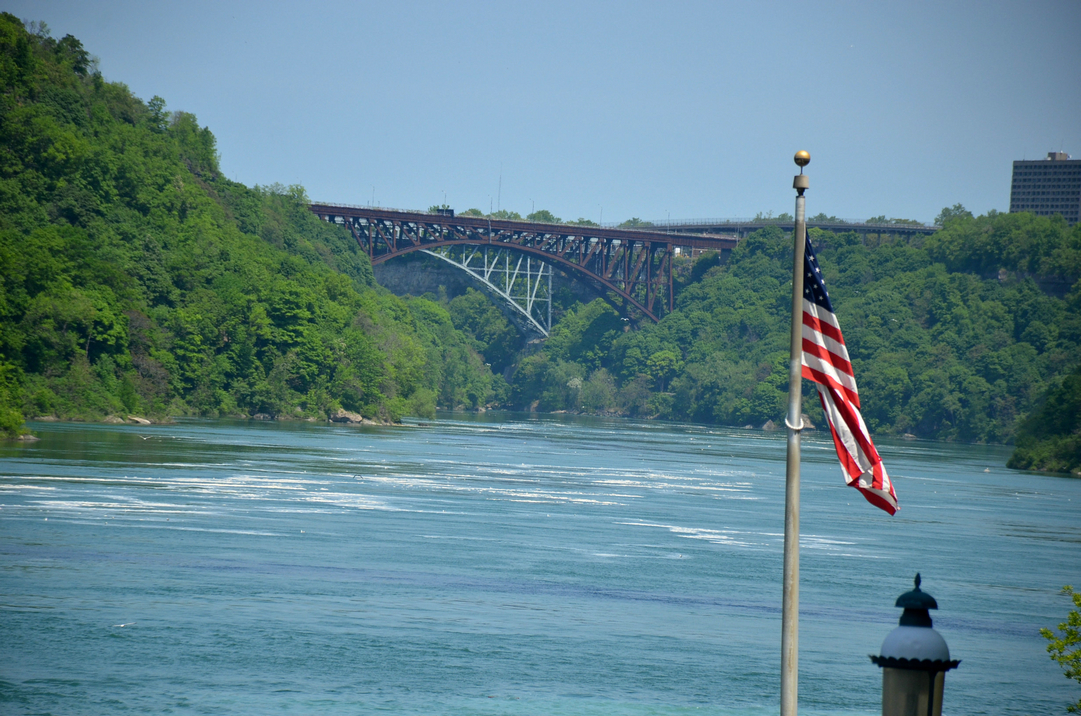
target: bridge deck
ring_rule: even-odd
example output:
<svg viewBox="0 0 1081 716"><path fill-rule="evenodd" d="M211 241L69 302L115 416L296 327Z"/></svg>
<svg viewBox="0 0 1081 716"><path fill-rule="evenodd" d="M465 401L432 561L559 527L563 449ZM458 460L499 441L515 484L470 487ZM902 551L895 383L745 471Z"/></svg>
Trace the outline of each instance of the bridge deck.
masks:
<svg viewBox="0 0 1081 716"><path fill-rule="evenodd" d="M502 232L526 232L536 234L574 236L586 236L591 238L664 243L672 246L708 250L733 250L739 241L735 235L725 235L710 231L703 227L695 233L684 227L661 230L645 228L621 228L489 219L480 217L458 215L452 217L439 214L325 203L314 203L309 206L313 212L325 219L336 217L415 224L457 226L469 229L471 233L482 235L491 231L493 236Z"/></svg>
<svg viewBox="0 0 1081 716"><path fill-rule="evenodd" d="M454 246L486 247L538 257L564 271L574 272L587 279L622 313L638 312L655 321L674 309L673 258L679 249L729 251L738 244L738 237L693 235L647 230L501 220L477 217L328 204L311 204L310 209L324 220L347 226L374 265L411 252L439 250Z"/></svg>
<svg viewBox="0 0 1081 716"><path fill-rule="evenodd" d="M745 235L768 225L787 231L793 230L792 222L702 220L698 222L668 223L664 226L626 228L504 220L324 203L310 204L310 210L324 220L347 226L374 265L414 251L445 251L452 247L489 247L482 250L511 251L532 256L588 279L621 313L637 312L654 321L674 309L673 258L678 251L731 251ZM833 231L906 235L933 233L939 227L925 226L810 222L814 226Z"/></svg>

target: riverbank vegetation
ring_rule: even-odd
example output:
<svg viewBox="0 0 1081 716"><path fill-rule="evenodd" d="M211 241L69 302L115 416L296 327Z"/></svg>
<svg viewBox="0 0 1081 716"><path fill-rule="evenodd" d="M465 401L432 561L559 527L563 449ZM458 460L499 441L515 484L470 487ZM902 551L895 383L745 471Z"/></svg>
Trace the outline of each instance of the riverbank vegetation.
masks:
<svg viewBox="0 0 1081 716"><path fill-rule="evenodd" d="M1081 364L1059 383L1053 385L1046 393L1040 405L1020 425L1016 440L1016 448L1007 465L1019 469L1033 469L1081 474Z"/></svg>
<svg viewBox="0 0 1081 716"><path fill-rule="evenodd" d="M375 286L369 262L345 229L318 220L307 208L308 199L300 187L246 187L221 176L213 135L188 112L168 112L162 98L141 102L124 85L104 81L79 41L70 36L55 41L43 26L30 33L17 18L4 13L0 23L0 430L17 433L24 417L91 419L130 415L262 415L268 417L323 418L342 410L390 422L405 414L432 415L437 404L477 406L489 401L493 376L442 305L421 299L400 299Z"/></svg>
<svg viewBox="0 0 1081 716"><path fill-rule="evenodd" d="M1081 682L1081 592L1075 592L1069 584L1062 588L1061 593L1071 599L1074 608L1068 612L1066 621L1059 624L1057 632L1043 627L1040 631L1041 635L1049 642L1047 649L1051 659L1059 665L1067 678ZM1081 698L1076 702L1066 706L1067 713L1081 713Z"/></svg>

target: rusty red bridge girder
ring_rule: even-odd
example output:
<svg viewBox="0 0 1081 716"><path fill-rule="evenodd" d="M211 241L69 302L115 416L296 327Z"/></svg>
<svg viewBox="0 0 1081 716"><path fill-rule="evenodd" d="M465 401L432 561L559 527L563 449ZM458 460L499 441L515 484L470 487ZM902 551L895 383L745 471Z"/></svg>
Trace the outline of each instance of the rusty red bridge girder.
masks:
<svg viewBox="0 0 1081 716"><path fill-rule="evenodd" d="M347 226L374 265L415 251L456 245L497 246L540 257L566 272L587 280L625 314L633 310L655 321L674 308L672 261L676 249L730 251L739 241L734 237L680 234L646 230L512 221L332 204L311 204L310 209L323 220Z"/></svg>

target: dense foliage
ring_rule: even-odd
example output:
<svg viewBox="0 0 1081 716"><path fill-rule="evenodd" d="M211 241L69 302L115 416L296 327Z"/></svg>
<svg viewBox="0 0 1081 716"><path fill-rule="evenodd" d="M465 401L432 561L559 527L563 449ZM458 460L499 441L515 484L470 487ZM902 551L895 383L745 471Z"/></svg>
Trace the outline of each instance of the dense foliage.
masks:
<svg viewBox="0 0 1081 716"><path fill-rule="evenodd" d="M374 286L370 264L346 231L312 216L301 187L245 187L221 176L213 135L189 113L168 113L160 97L144 104L120 84L105 82L76 38L51 39L46 31L28 32L17 18L3 13L0 26L0 430L16 432L24 415L88 418L131 414L225 414L320 417L342 408L378 419L395 420L405 413L431 414L436 406L482 406L490 397L492 374L442 306L422 299L401 300Z"/></svg>
<svg viewBox="0 0 1081 716"><path fill-rule="evenodd" d="M1012 439L1019 423L1081 358L1081 227L1067 227L1061 219L999 213L977 218L954 207L943 230L922 242L862 240L855 233L837 234L812 229L812 235L852 356L863 399L863 413L872 431L960 441L1005 442ZM689 272L691 280L677 297L677 310L658 323L633 330L601 299L566 313L541 351L521 358L511 380L511 403L522 408L600 412L755 426L783 420L787 382L791 241L788 235L770 226L744 240L723 267L716 256L704 255ZM812 385L805 384L805 408L809 415L820 415ZM1062 389L1076 401L1078 388L1069 380ZM1076 451L1076 437L1065 444Z"/></svg>
<svg viewBox="0 0 1081 716"><path fill-rule="evenodd" d="M1081 474L1081 364L1060 383L1049 389L1041 405L1020 426L1016 441L1016 450L1006 465L1019 469L1034 469Z"/></svg>
<svg viewBox="0 0 1081 716"><path fill-rule="evenodd" d="M1062 588L1062 593L1071 598L1074 608L1068 612L1067 620L1058 625L1058 634L1044 627L1040 631L1041 635L1049 641L1047 650L1052 660L1059 664L1066 677L1081 682L1081 592L1076 592L1068 585ZM1075 703L1067 706L1068 713L1081 713L1081 698Z"/></svg>

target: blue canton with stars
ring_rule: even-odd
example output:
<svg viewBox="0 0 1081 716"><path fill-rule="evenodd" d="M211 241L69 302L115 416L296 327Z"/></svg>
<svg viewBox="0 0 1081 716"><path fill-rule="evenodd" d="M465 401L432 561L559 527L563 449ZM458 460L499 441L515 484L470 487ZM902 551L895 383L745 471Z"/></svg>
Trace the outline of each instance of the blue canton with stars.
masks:
<svg viewBox="0 0 1081 716"><path fill-rule="evenodd" d="M833 313L832 305L825 287L820 268L810 240L809 235L806 240L805 255L804 298L820 306Z"/></svg>

